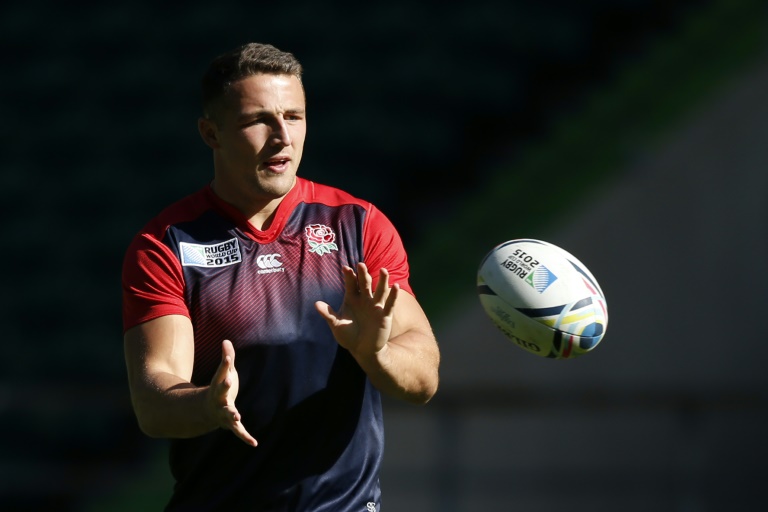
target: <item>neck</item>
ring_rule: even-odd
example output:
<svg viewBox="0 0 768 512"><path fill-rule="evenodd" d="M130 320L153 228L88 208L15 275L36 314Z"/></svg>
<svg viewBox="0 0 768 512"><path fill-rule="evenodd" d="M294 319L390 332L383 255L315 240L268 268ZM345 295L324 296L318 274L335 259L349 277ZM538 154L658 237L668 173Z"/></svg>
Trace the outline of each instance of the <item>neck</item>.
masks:
<svg viewBox="0 0 768 512"><path fill-rule="evenodd" d="M270 227L278 207L286 195L278 197L269 197L253 196L242 191L236 191L230 190L223 186L214 178L211 184L211 188L218 197L230 204L242 213L255 228L263 231Z"/></svg>
<svg viewBox="0 0 768 512"><path fill-rule="evenodd" d="M278 205L277 204L270 208L264 208L248 218L249 222L257 229L263 231L268 229L271 225L275 215L276 210Z"/></svg>

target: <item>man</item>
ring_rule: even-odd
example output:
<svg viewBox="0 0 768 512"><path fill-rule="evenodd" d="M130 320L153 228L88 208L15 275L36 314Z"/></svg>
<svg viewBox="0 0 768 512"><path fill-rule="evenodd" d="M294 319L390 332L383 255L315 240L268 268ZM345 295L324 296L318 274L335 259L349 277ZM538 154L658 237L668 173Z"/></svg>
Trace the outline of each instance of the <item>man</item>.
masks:
<svg viewBox="0 0 768 512"><path fill-rule="evenodd" d="M209 186L167 208L136 236L126 254L123 269L124 345L132 402L141 429L149 436L171 439L170 465L176 483L167 511L380 511L379 472L384 442L379 391L415 403L425 403L437 392L439 352L428 321L409 287L407 257L395 228L376 207L339 190L296 177L307 129L301 66L294 56L268 45L248 44L215 59L203 78L203 116L198 123L200 134L213 153L214 179Z"/></svg>

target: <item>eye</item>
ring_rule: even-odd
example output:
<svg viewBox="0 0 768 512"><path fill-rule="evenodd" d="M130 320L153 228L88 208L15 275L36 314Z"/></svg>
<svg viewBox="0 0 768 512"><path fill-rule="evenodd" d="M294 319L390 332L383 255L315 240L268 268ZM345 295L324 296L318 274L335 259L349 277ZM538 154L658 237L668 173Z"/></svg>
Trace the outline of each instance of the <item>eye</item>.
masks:
<svg viewBox="0 0 768 512"><path fill-rule="evenodd" d="M287 121L301 121L304 117L303 113L295 112L286 112L284 115L284 119Z"/></svg>
<svg viewBox="0 0 768 512"><path fill-rule="evenodd" d="M257 117L249 120L245 122L240 126L245 127L247 127L259 124L263 124L264 122L264 118L262 117Z"/></svg>

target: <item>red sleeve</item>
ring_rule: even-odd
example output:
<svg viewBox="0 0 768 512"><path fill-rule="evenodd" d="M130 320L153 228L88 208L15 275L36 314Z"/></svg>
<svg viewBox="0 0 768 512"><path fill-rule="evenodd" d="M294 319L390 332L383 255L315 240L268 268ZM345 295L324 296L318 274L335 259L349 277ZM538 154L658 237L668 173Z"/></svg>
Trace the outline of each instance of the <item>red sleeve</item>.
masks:
<svg viewBox="0 0 768 512"><path fill-rule="evenodd" d="M409 281L409 267L406 253L401 238L390 220L379 210L374 206L370 206L363 231L363 249L364 261L373 278L373 287L378 281L379 269L384 268L388 269L390 285L398 283L403 290L413 294Z"/></svg>
<svg viewBox="0 0 768 512"><path fill-rule="evenodd" d="M136 236L127 250L123 264L122 276L123 320L124 331L136 325L161 316L176 314L190 316L184 297L184 278L178 258L168 247L155 237L145 232Z"/></svg>

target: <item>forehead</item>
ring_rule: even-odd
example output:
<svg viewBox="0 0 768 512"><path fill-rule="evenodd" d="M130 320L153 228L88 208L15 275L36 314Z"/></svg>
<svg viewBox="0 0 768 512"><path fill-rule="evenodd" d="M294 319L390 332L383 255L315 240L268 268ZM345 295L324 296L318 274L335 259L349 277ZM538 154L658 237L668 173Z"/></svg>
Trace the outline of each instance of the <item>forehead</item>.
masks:
<svg viewBox="0 0 768 512"><path fill-rule="evenodd" d="M303 87L300 81L296 76L284 74L257 74L242 79L232 84L227 93L227 103L239 111L254 109L263 109L281 112L287 110L303 109L305 105L305 99Z"/></svg>

